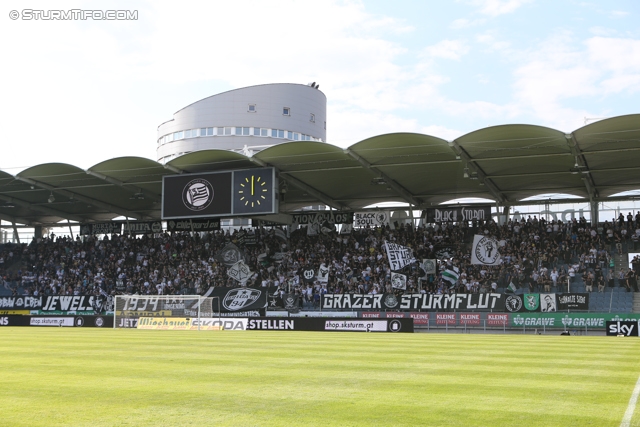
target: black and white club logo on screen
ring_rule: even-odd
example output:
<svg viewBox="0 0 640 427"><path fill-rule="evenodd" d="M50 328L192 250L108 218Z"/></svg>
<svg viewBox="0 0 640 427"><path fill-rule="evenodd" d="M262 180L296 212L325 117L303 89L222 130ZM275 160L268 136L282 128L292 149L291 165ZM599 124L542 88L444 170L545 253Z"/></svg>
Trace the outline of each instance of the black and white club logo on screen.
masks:
<svg viewBox="0 0 640 427"><path fill-rule="evenodd" d="M82 327L84 324L84 319L81 317L76 317L74 322L76 327Z"/></svg>
<svg viewBox="0 0 640 427"><path fill-rule="evenodd" d="M97 317L95 320L95 326L98 327L102 327L104 324L104 319L101 317Z"/></svg>
<svg viewBox="0 0 640 427"><path fill-rule="evenodd" d="M201 179L195 179L191 181L184 187L182 197L184 205L189 209L193 211L199 211L208 207L213 200L214 194L213 188L207 180Z"/></svg>
<svg viewBox="0 0 640 427"><path fill-rule="evenodd" d="M393 320L389 322L389 330L392 332L399 332L402 328L401 322L397 320Z"/></svg>

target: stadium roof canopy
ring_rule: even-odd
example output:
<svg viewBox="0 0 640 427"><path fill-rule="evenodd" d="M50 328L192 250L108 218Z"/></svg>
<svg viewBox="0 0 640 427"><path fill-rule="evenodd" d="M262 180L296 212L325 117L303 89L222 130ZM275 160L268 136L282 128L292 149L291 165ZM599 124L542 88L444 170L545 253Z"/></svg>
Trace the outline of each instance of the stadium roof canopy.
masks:
<svg viewBox="0 0 640 427"><path fill-rule="evenodd" d="M453 199L474 197L494 200L499 206L525 204L522 199L541 194L562 193L576 196L586 201L614 200L609 196L625 191L640 189L640 113L606 119L585 126L569 134L545 127L530 125L503 125L485 128L464 135L450 142L433 136L410 133L398 133L375 136L344 149L326 143L302 141L284 143L264 150L251 157L224 150L208 150L190 153L174 159L165 165L144 158L124 157L107 160L86 170L68 164L52 163L34 166L14 176L0 171L0 219L30 226L52 225L63 220L86 222L106 221L121 216L141 220L159 219L161 215L162 176L183 173L195 173L274 166L279 174L281 195L280 212L287 213L311 205L325 204L337 209L351 210L390 201L410 203L416 209L430 207Z"/></svg>

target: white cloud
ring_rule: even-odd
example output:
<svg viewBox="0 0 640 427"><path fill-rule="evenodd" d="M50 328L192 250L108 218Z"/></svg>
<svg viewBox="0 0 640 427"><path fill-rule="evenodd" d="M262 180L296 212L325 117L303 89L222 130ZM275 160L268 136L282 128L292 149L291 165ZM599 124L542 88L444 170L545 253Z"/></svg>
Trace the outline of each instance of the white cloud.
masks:
<svg viewBox="0 0 640 427"><path fill-rule="evenodd" d="M603 97L613 93L640 91L640 40L598 37L587 39L583 44L583 49L576 47L571 38L567 34L549 38L534 50L528 52L529 60L515 71L514 89L517 102L523 110L529 110L546 125L565 130L570 130L579 127L584 117L600 116L602 111L591 111L586 108L573 108L569 106L574 101L588 97Z"/></svg>
<svg viewBox="0 0 640 427"><path fill-rule="evenodd" d="M464 55L469 52L469 47L463 41L457 40L442 40L436 44L425 48L424 51L425 55L431 57L458 60Z"/></svg>
<svg viewBox="0 0 640 427"><path fill-rule="evenodd" d="M629 12L625 11L618 10L614 10L610 12L610 15L615 18L620 18L625 17L629 15Z"/></svg>
<svg viewBox="0 0 640 427"><path fill-rule="evenodd" d="M500 16L500 15L512 13L525 4L532 2L534 0L470 0L469 3L479 8L480 13L493 17Z"/></svg>

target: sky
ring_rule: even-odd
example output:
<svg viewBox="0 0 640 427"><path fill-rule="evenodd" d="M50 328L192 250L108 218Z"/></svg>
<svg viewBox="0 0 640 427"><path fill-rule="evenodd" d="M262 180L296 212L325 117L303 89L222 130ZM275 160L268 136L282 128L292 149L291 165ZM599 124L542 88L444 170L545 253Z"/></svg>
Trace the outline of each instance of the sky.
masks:
<svg viewBox="0 0 640 427"><path fill-rule="evenodd" d="M236 88L269 83L318 83L327 98L327 142L344 148L372 136L397 132L418 132L450 140L487 126L517 123L540 125L570 132L598 119L640 112L640 3L636 0L586 1L558 0L358 1L246 0L224 1L8 1L3 1L4 15L0 31L3 68L0 79L3 131L0 170L13 174L41 163L60 162L86 168L115 157L134 156L156 159L157 126L183 107L208 96ZM137 20L65 20L25 19L38 13L27 11L118 10L137 12Z"/></svg>

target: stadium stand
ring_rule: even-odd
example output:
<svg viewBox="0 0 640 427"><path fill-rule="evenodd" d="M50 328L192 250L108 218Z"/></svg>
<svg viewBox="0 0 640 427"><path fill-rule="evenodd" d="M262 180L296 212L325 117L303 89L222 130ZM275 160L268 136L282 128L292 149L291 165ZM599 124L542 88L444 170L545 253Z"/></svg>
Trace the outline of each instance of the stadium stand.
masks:
<svg viewBox="0 0 640 427"><path fill-rule="evenodd" d="M408 278L406 292L453 293L513 292L518 294L536 292L566 292L569 275L571 292L586 292L587 282L602 276L606 284L601 293L595 284L590 299L589 311L612 312L633 312L633 287L626 288L627 279L612 267L612 258L633 242L622 237L621 230L634 224L605 222L599 229L592 229L584 219L564 223L539 219L534 216L499 226L493 222L446 223L415 227L400 225L393 227L355 229L349 234L339 234L334 229L310 237L304 227L292 232L287 240L273 228L258 228L200 233L167 233L137 237L119 235L77 238L51 236L20 245L5 245L0 250L0 273L3 279L0 295L159 294L202 294L213 286L237 287L239 283L227 275L227 268L218 255L227 244L235 243L253 273L247 286L277 286L283 291L299 294L303 309L312 309L318 305L321 293L403 293L391 285L389 265L383 247L384 240L410 246L417 260L442 258L438 275L426 275L417 262L403 269ZM470 264L470 245L475 234L495 236L501 243L502 264L493 268ZM303 278L303 270L317 270L322 265L330 270L327 284L318 283L317 276ZM460 272L459 280L454 285L442 278L442 271L454 267Z"/></svg>

